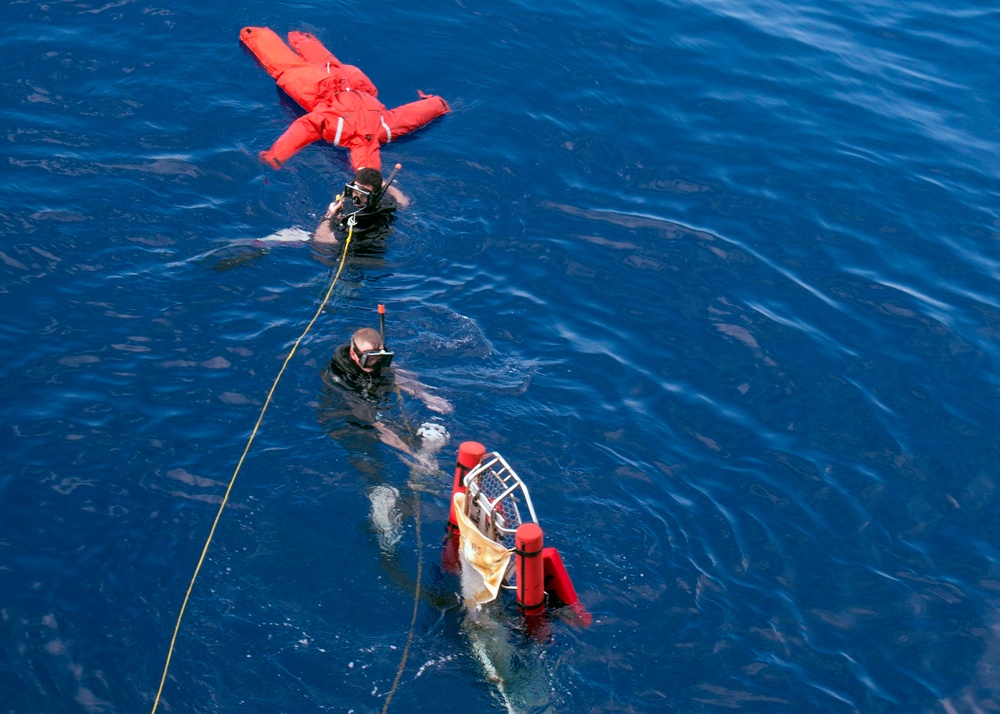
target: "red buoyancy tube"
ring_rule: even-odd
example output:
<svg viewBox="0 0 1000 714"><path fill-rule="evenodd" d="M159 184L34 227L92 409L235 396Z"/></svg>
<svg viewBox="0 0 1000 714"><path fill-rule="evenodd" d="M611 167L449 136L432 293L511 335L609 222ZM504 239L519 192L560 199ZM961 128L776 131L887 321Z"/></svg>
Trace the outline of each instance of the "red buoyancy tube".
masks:
<svg viewBox="0 0 1000 714"><path fill-rule="evenodd" d="M469 472L478 465L486 452L485 446L477 442L470 441L460 444L455 470L450 511L442 554L442 566L446 572L457 574L462 570L459 557L460 535L454 505L454 495L459 492L466 493L463 479Z"/></svg>
<svg viewBox="0 0 1000 714"><path fill-rule="evenodd" d="M529 617L543 614L545 610L545 574L542 554L544 537L542 529L535 523L523 523L516 529L515 540L517 603L524 615Z"/></svg>
<svg viewBox="0 0 1000 714"><path fill-rule="evenodd" d="M466 489L463 480L466 475L479 464L486 452L485 446L478 442L472 441L466 441L459 446L452 490L452 503L455 493L465 493ZM458 531L458 520L452 505L449 517L449 528Z"/></svg>
<svg viewBox="0 0 1000 714"><path fill-rule="evenodd" d="M592 615L580 603L576 592L568 573L556 548L549 547L543 549L542 558L544 565L544 572L545 590L553 594L561 603L570 607L578 622L584 626L589 626L592 621Z"/></svg>

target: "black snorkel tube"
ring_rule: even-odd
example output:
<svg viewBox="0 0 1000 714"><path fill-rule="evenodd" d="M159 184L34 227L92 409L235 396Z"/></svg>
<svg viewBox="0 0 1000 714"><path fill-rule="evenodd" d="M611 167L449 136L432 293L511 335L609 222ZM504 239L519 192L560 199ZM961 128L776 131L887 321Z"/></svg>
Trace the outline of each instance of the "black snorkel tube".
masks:
<svg viewBox="0 0 1000 714"><path fill-rule="evenodd" d="M375 195L375 206L379 203L400 170L401 168L401 163L396 163L388 179L384 181L381 188Z"/></svg>
<svg viewBox="0 0 1000 714"><path fill-rule="evenodd" d="M387 351L385 336L385 304L378 304L379 322L379 331L383 344L382 349Z"/></svg>

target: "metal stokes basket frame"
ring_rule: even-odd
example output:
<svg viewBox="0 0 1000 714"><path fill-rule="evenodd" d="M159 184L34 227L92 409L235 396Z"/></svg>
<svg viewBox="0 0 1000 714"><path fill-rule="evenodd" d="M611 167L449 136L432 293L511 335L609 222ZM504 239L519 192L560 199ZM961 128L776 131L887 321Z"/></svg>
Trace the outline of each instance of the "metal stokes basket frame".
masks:
<svg viewBox="0 0 1000 714"><path fill-rule="evenodd" d="M477 466L468 472L463 480L467 493L466 514L483 535L508 549L514 549L516 529L524 522L538 523L527 487L499 453L492 452L484 455ZM512 588L507 582L510 577L505 577L505 588ZM513 559L507 575L513 566Z"/></svg>

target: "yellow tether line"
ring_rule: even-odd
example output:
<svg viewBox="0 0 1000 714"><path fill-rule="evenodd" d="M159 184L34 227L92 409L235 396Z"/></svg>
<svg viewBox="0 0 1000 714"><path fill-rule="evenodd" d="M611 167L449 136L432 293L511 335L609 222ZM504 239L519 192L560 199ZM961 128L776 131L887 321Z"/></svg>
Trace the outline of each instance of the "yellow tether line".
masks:
<svg viewBox="0 0 1000 714"><path fill-rule="evenodd" d="M422 554L420 504L419 491L415 491L415 530L418 560L414 596L413 611L409 631L395 678L391 688L388 693L381 714L386 714L393 696L399 685L408 657L410 647L414 638L421 591L422 561Z"/></svg>
<svg viewBox="0 0 1000 714"><path fill-rule="evenodd" d="M223 511L226 505L238 474L261 425L265 412L270 403L279 381L301 342L321 314L328 301L344 267L348 250L353 233L353 223L350 223L350 228L344 244L344 248L338 269L318 309L302 333L294 343L271 387L259 416L236 467L225 493L184 597L173 632L158 690L153 705L151 714L156 712L165 683L180 627L191 593L202 566Z"/></svg>
<svg viewBox="0 0 1000 714"><path fill-rule="evenodd" d="M413 611L406 643L403 650L394 681L387 695L381 714L386 714L393 696L397 690L408 659L409 650L414 637L421 592L422 564L422 541L421 537L420 494L419 490L414 490L415 502L414 508L415 514L415 535L418 555ZM405 428L410 435L415 435L409 422L403 409L403 399L401 391L397 384L395 389Z"/></svg>

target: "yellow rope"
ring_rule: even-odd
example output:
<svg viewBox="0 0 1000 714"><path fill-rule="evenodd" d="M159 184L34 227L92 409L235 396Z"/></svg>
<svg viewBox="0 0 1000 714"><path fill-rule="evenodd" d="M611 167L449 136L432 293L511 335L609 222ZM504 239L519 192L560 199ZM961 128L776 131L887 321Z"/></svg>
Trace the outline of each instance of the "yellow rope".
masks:
<svg viewBox="0 0 1000 714"><path fill-rule="evenodd" d="M403 650L394 681L387 695L381 714L386 714L393 696L397 690L408 659L409 650L414 638L416 624L421 593L422 561L423 553L422 546L420 504L420 492L414 489L415 505L415 534L417 549L417 570L414 594L414 601L412 617L406 643ZM414 436L414 431L406 415L403 405L403 397L402 392L397 384L395 390L405 429L410 436Z"/></svg>
<svg viewBox="0 0 1000 714"><path fill-rule="evenodd" d="M422 554L420 504L419 491L415 491L415 530L417 545L417 570L414 597L413 611L407 640L402 653L401 658L393 684L387 695L381 714L386 714L393 696L399 685L408 657L410 647L414 637L421 591L422 563Z"/></svg>
<svg viewBox="0 0 1000 714"><path fill-rule="evenodd" d="M351 224L344 246L343 252L338 269L318 309L302 333L294 343L271 387L258 418L229 483L202 551L183 600L173 632L158 690L154 702L151 714L155 714L163 691L176 641L184 614L194 585L204 561L223 511L227 503L235 481L262 422L265 412L269 405L281 377L299 345L321 314L328 301L344 267L353 232L353 224Z"/></svg>

